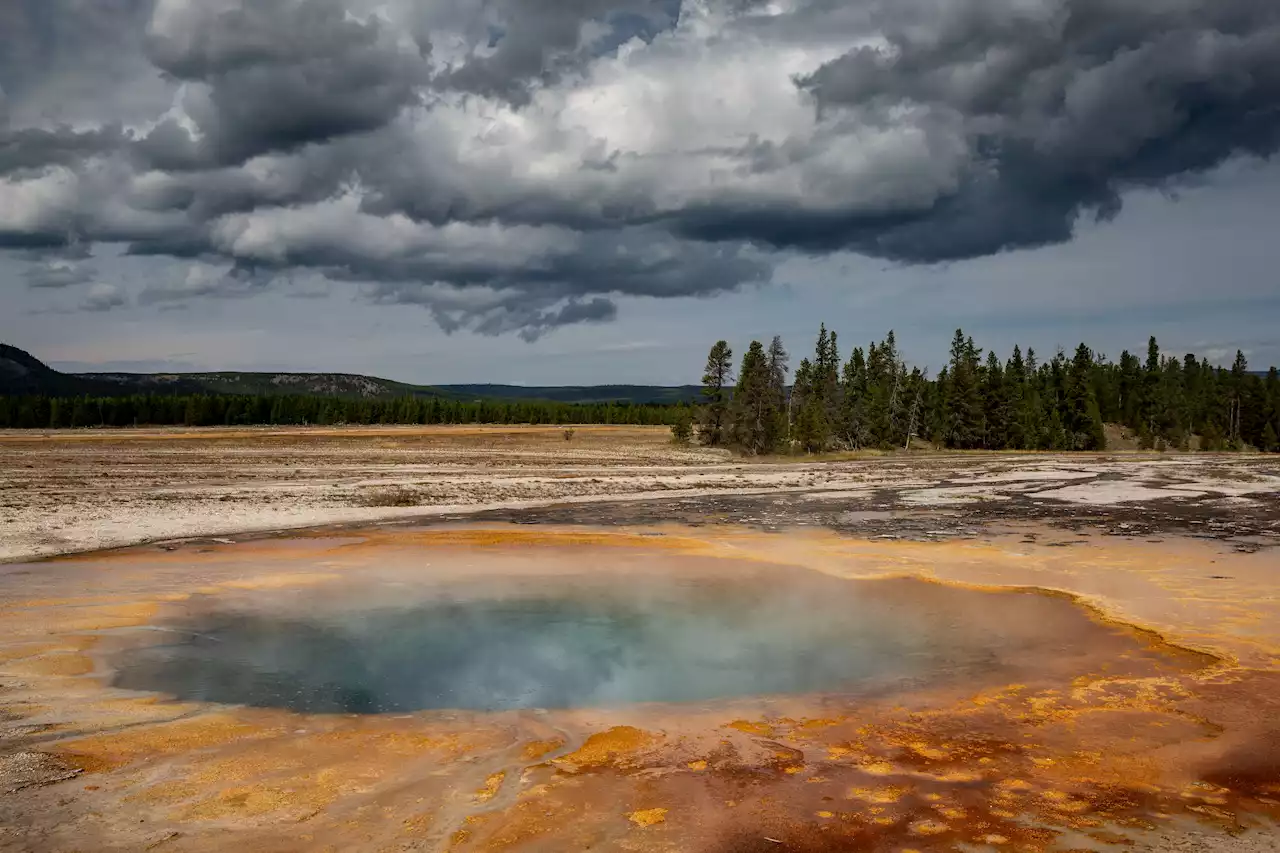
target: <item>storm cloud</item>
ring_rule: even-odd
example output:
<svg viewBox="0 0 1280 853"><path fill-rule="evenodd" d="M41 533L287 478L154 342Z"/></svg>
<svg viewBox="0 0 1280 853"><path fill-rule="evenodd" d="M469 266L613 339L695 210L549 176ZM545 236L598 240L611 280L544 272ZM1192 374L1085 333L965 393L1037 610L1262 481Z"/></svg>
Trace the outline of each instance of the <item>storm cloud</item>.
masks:
<svg viewBox="0 0 1280 853"><path fill-rule="evenodd" d="M777 266L797 257L851 252L905 264L933 264L1070 241L1083 218L1113 218L1133 190L1176 188L1236 157L1269 158L1280 146L1280 8L1267 0L666 0L112 0L88 13L74 0L5 4L0 18L0 252L108 245L132 255L172 258L172 281L149 284L138 305L257 295L301 275L324 277L370 302L423 306L443 329L537 337L561 325L613 320L619 297L708 296L770 281ZM82 283L71 266L30 270L29 285L52 289ZM125 308L123 295L100 288L85 310Z"/></svg>

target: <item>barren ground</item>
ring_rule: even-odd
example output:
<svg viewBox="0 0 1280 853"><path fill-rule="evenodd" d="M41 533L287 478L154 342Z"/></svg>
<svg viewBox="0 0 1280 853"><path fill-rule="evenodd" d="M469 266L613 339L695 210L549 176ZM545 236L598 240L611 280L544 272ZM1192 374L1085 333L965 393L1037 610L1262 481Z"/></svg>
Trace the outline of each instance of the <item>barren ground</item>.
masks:
<svg viewBox="0 0 1280 853"><path fill-rule="evenodd" d="M520 518L610 524L671 520L744 523L770 528L812 524L877 535L961 536L983 522L1044 519L1057 524L1094 524L1121 532L1176 530L1265 546L1280 537L1280 461L1258 456L1087 456L964 454L814 462L744 462L719 451L673 447L664 428L582 427L566 442L561 428L443 427L322 429L77 431L56 433L0 433L0 561L121 546L146 541L427 516L449 518L491 509L490 518L517 517L519 510L553 507Z"/></svg>
<svg viewBox="0 0 1280 853"><path fill-rule="evenodd" d="M713 451L672 448L664 430L582 428L566 443L560 429L392 429L0 433L0 682L0 850L247 850L618 851L1193 851L1259 853L1280 848L1280 549L1280 463L1263 457L947 455L813 462L744 462ZM930 580L912 595L948 606L954 618L1008 638L1012 657L964 682L901 685L874 696L816 694L592 710L326 715L185 701L112 687L112 650L155 640L195 599L263 602L376 578L397 583L456 574L535 579L545 574L751 578L757 571L801 581L815 572L856 583L903 577ZM38 559L129 544L120 551Z"/></svg>

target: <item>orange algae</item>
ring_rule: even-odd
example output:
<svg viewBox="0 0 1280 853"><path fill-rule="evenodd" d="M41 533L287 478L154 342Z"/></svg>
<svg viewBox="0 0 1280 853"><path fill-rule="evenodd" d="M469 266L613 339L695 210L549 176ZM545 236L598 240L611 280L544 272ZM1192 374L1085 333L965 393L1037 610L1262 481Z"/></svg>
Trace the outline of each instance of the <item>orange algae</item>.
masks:
<svg viewBox="0 0 1280 853"><path fill-rule="evenodd" d="M617 726L607 730L591 735L578 750L555 761L557 765L566 766L578 769L623 763L628 757L654 746L661 741L659 736L631 726Z"/></svg>
<svg viewBox="0 0 1280 853"><path fill-rule="evenodd" d="M628 814L628 819L633 823L642 828L656 825L665 822L668 809L660 807L635 811Z"/></svg>
<svg viewBox="0 0 1280 853"><path fill-rule="evenodd" d="M506 771L500 771L491 774L487 777L484 784L475 794L475 798L477 802L487 802L497 795L503 784L506 778Z"/></svg>
<svg viewBox="0 0 1280 853"><path fill-rule="evenodd" d="M731 713L669 712L648 731L643 712L624 717L638 725L614 726L592 735L572 754L537 767L508 769L531 779L520 800L482 820L426 819L422 803L394 815L388 825L448 836L456 828L469 850L517 848L533 839L548 849L583 849L578 839L608 839L626 819L638 828L669 822L683 832L692 823L687 810L666 811L705 794L709 818L731 797L750 838L784 836L777 826L795 825L785 841L799 850L918 849L925 853L952 842L1042 851L1065 828L1096 834L1102 824L1136 828L1173 814L1235 828L1280 790L1274 778L1216 775L1177 751L1194 736L1192 759L1209 755L1220 732L1229 730L1240 743L1262 744L1223 713L1226 678L1183 677L1200 664L1191 654L1176 662L1156 661L1161 672L1060 672L1052 661L1025 683L929 698L928 709L809 706L799 699L778 714L825 713L822 726L790 725L782 715L752 722L753 707ZM352 830L373 833L383 812L363 805L377 796L396 803L402 792L370 794L381 777L403 767L416 780L459 766L460 741L423 719L406 719L394 733L353 726L301 733L309 718L247 712L213 714L72 739L55 747L90 772L155 761L143 770L152 780L181 771L183 779L140 789L136 770L113 776L106 788L131 792L140 810L154 803L162 815L211 827L183 829L194 838L207 831L265 832L283 818L307 819L317 839L342 816ZM498 754L534 762L565 746L562 740L527 740L547 734L544 725L505 732L509 744L487 743L486 761L451 782L465 801L478 783L474 769ZM821 776L788 775L769 745L729 736L740 753L713 747L726 730L803 746ZM1241 676L1230 701L1263 720L1256 702L1274 693L1258 675ZM85 694L87 680L57 679L60 662L48 670L50 692L76 690L77 708L103 709L107 700ZM142 616L150 611L114 607L86 621L67 613L72 627ZM572 741L601 722L564 714L555 724ZM73 661L77 648L64 636L39 653ZM642 764L646 772L602 773L585 780L573 774L587 768L634 770ZM1219 760L1224 775L1251 762L1229 754ZM636 833L631 840L653 845L676 833ZM728 849L692 835L684 850ZM848 813L823 806L843 792L860 803L843 804ZM522 544L498 530L490 544ZM476 717L475 730L509 724ZM1178 649L1156 643L1158 654L1178 658ZM573 539L534 539L524 544L566 544ZM770 808L778 823L751 822ZM634 817L660 811L662 819L645 824ZM652 551L661 539L630 537ZM819 827L834 840L819 847ZM140 705L150 699L112 700ZM1027 822L1048 827L1030 833Z"/></svg>

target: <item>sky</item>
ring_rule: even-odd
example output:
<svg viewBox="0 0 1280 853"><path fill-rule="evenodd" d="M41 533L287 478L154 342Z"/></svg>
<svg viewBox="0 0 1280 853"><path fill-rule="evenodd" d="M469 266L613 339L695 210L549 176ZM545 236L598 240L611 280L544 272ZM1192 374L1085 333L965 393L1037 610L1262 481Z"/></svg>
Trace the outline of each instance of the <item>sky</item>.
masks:
<svg viewBox="0 0 1280 853"><path fill-rule="evenodd" d="M1280 362L1280 61L1280 4L1267 0L376 0L0 0L0 337L63 370L288 370L359 372L420 383L696 383L711 343L783 337L796 360L810 350L820 322L838 331L842 354L894 330L907 360L936 373L957 326L1005 357L1016 343L1045 355L1084 341L1112 358L1156 335L1165 351L1229 363L1240 348L1256 370Z"/></svg>

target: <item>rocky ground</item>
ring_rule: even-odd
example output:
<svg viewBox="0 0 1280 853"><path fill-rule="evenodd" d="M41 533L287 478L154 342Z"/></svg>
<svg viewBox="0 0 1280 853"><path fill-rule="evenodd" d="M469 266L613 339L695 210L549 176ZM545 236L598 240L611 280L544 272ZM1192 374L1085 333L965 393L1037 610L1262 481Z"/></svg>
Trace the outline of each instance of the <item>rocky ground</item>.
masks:
<svg viewBox="0 0 1280 853"><path fill-rule="evenodd" d="M1257 456L1020 455L964 454L876 457L838 461L759 462L736 459L721 451L674 447L663 428L578 428L568 442L560 428L445 428L408 428L0 433L0 562L167 539L417 517L458 517L484 511L490 519L620 524L672 521L745 524L770 529L815 525L866 535L920 538L970 535L980 525L1017 520L1043 520L1068 527L1089 525L1134 537L1166 530L1237 540L1242 547L1265 547L1280 540L1280 459Z"/></svg>
<svg viewBox="0 0 1280 853"><path fill-rule="evenodd" d="M931 454L812 460L741 460L719 451L672 446L662 428L557 428L397 428L0 433L0 769L0 850L431 850L835 851L1133 851L1249 853L1275 849L1280 801L1280 602L1274 590L1280 540L1280 459L1253 455ZM192 597L271 597L386 572L474 571L478 560L502 561L513 572L667 572L746 571L755 563L849 579L926 578L942 590L1007 596L966 611L974 624L1010 622L1033 590L1069 609L1081 604L1094 627L1036 640L1046 656L1009 684L965 684L865 701L836 696L767 697L707 705L521 714L325 715L181 701L112 686L111 644L153 641ZM136 547L45 562L37 558L131 545Z"/></svg>

